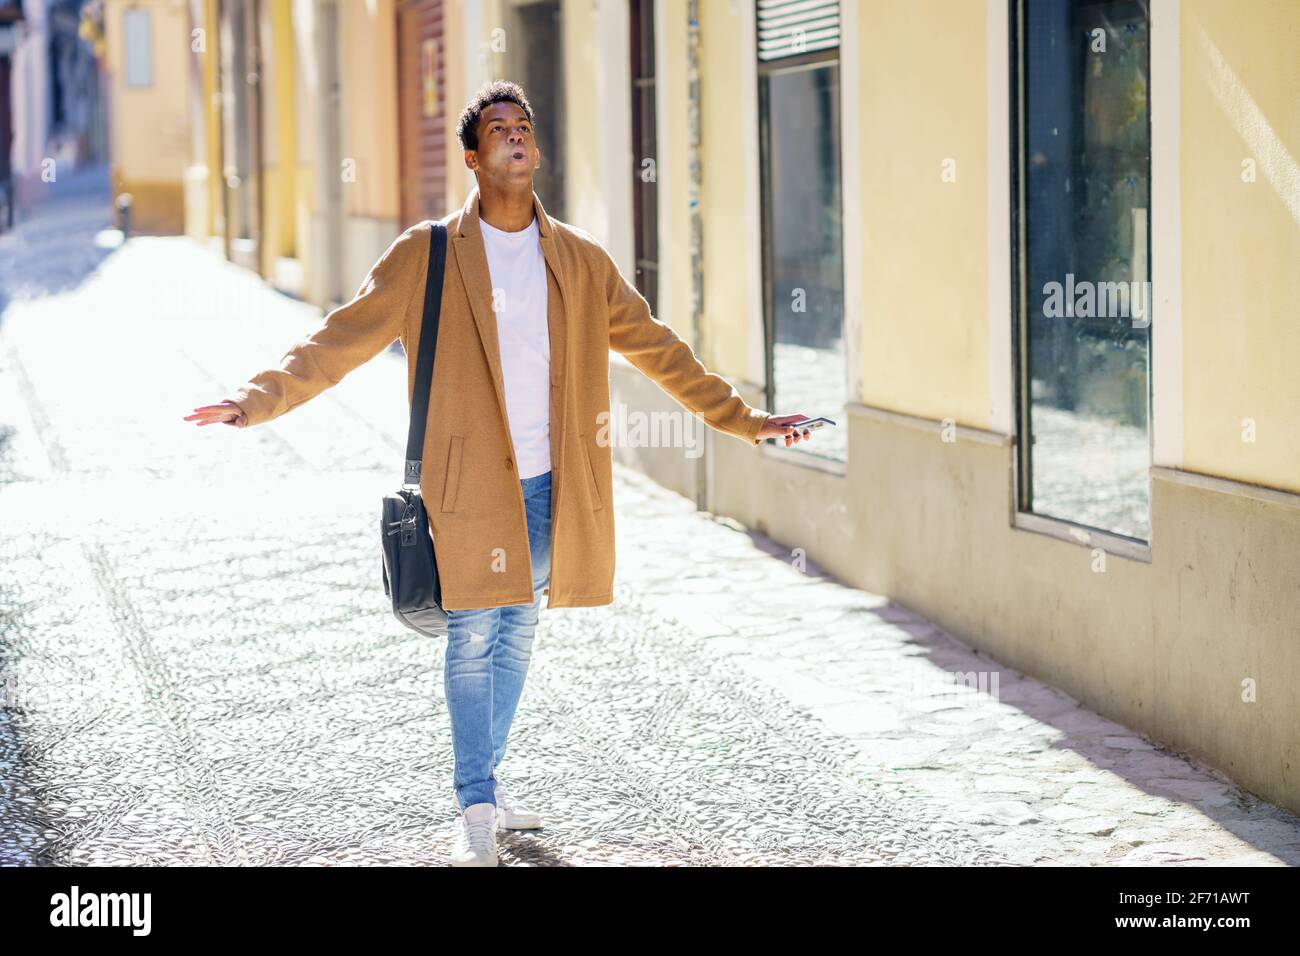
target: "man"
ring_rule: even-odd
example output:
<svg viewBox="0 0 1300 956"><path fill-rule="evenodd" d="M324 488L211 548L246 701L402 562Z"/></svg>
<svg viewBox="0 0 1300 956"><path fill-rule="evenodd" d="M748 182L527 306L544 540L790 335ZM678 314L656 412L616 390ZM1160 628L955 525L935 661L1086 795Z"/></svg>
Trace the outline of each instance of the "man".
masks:
<svg viewBox="0 0 1300 956"><path fill-rule="evenodd" d="M449 623L444 682L453 740L457 830L452 865L497 865L495 830L539 828L541 817L517 804L495 774L524 683L543 592L549 608L605 605L612 602L614 538L611 449L597 439L609 417L608 352L614 348L711 427L754 444L781 436L788 446L802 437L790 424L806 415L774 417L750 407L726 381L703 368L686 342L656 318L593 236L546 214L531 185L542 156L535 143L532 108L518 85L500 80L482 88L460 115L458 134L477 184L463 208L442 220L448 227L448 251L421 480ZM326 315L323 326L284 355L280 367L261 372L220 404L201 407L185 419L244 427L269 421L315 396L399 338L408 357L408 400L413 393L431 226L427 221L407 228L373 266L353 300Z"/></svg>

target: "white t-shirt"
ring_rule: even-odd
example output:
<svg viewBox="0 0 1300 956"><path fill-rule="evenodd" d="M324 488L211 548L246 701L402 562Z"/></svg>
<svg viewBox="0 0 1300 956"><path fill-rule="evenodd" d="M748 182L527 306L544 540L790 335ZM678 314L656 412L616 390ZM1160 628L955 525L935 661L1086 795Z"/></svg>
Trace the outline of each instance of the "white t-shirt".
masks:
<svg viewBox="0 0 1300 956"><path fill-rule="evenodd" d="M479 219L491 278L508 417L519 479L538 476L551 469L549 422L550 400L550 358L546 267L539 240L539 227L535 217L528 227L518 232L504 232Z"/></svg>

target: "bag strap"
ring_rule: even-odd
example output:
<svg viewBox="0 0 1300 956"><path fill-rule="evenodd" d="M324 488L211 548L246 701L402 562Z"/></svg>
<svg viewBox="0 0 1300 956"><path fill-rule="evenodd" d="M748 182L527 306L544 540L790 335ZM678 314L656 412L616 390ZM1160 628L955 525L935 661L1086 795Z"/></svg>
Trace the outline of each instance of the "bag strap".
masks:
<svg viewBox="0 0 1300 956"><path fill-rule="evenodd" d="M439 322L447 241L447 226L434 220L431 225L424 304L405 461L404 485L419 486Z"/></svg>

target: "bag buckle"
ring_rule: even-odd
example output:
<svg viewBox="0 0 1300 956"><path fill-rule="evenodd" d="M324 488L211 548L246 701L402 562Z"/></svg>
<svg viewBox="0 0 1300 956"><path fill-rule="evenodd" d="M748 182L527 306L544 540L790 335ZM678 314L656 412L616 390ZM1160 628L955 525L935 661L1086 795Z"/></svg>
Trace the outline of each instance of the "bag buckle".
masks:
<svg viewBox="0 0 1300 956"><path fill-rule="evenodd" d="M417 525L417 510L413 502L408 501L400 521L400 545L405 546L415 545Z"/></svg>

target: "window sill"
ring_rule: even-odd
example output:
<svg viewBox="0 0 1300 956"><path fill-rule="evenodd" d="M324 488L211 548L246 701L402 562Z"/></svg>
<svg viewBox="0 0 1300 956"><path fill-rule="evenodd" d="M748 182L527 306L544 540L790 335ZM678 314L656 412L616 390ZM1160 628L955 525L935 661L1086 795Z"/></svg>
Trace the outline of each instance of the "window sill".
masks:
<svg viewBox="0 0 1300 956"><path fill-rule="evenodd" d="M1025 512L1014 512L1013 529L1052 537L1083 548L1098 548L1110 555L1147 564L1152 563L1152 550L1150 544L1137 541L1120 535L1089 528L1061 519Z"/></svg>
<svg viewBox="0 0 1300 956"><path fill-rule="evenodd" d="M847 477L847 462L816 455L797 447L787 447L764 440L760 445L760 455L766 458L797 466L809 468L839 477Z"/></svg>
<svg viewBox="0 0 1300 956"><path fill-rule="evenodd" d="M1290 508L1300 508L1300 493L1201 473L1163 466L1151 466L1151 479L1164 481L1209 492Z"/></svg>

